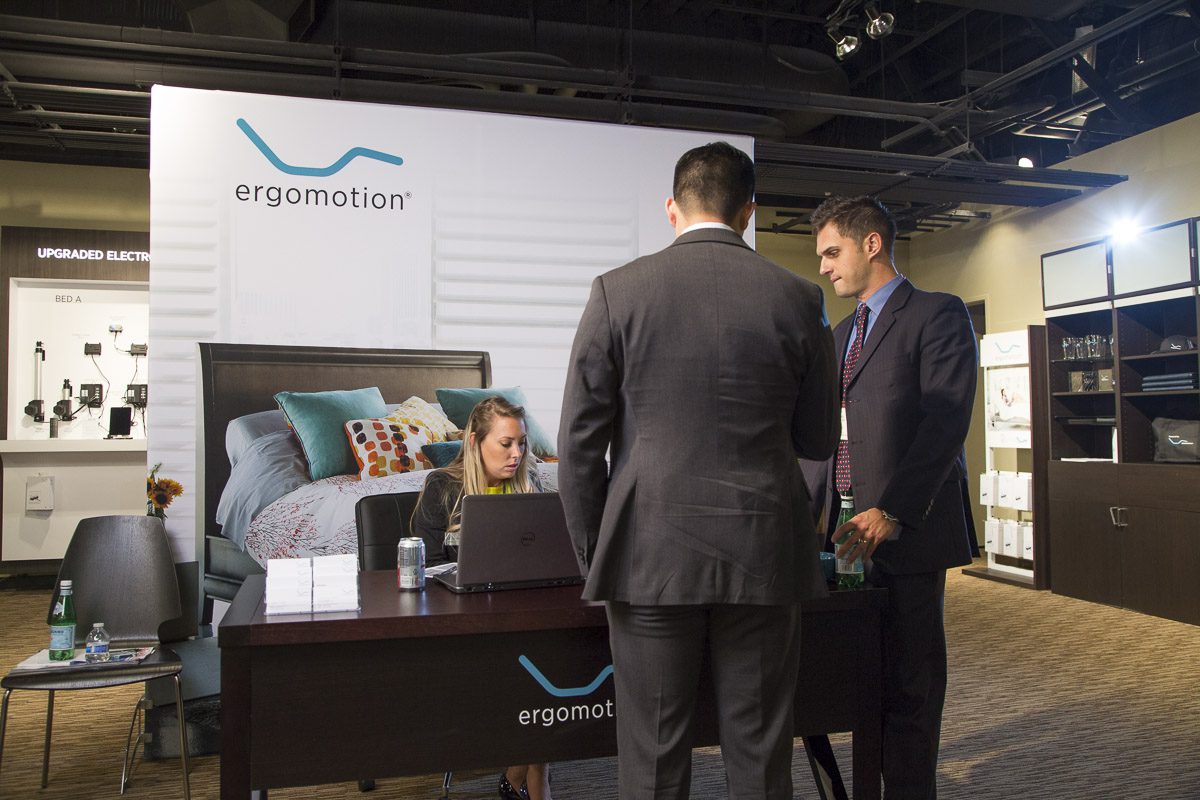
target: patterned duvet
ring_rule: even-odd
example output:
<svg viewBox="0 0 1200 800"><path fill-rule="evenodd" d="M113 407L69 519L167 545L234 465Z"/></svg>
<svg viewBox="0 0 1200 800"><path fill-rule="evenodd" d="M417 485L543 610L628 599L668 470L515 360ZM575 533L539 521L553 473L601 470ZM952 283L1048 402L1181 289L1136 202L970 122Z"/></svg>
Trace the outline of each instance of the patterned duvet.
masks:
<svg viewBox="0 0 1200 800"><path fill-rule="evenodd" d="M357 553L357 536L354 507L362 496L419 491L430 471L420 471L363 480L356 475L345 475L322 479L305 485L275 500L253 519L245 536L245 551L258 563L265 566L268 559ZM538 464L545 489L557 492L557 463Z"/></svg>

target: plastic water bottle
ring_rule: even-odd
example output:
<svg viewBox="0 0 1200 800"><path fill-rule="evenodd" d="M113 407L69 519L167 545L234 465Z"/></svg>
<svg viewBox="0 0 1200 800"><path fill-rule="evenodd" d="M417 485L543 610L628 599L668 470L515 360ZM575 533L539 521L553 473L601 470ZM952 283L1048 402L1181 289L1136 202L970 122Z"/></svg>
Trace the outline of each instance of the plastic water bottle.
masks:
<svg viewBox="0 0 1200 800"><path fill-rule="evenodd" d="M85 643L85 660L89 663L107 662L110 658L109 648L110 637L102 622L96 622L86 638Z"/></svg>
<svg viewBox="0 0 1200 800"><path fill-rule="evenodd" d="M73 584L70 579L61 580L58 596L51 616L49 658L53 661L70 661L75 655L75 645L76 616L73 599Z"/></svg>
<svg viewBox="0 0 1200 800"><path fill-rule="evenodd" d="M838 557L836 567L838 588L843 589L861 589L864 585L864 569L861 557L853 559ZM841 505L838 520L838 527L848 522L855 516L853 494L848 490L841 498ZM843 542L849 534L842 536ZM834 542L836 547L842 542Z"/></svg>

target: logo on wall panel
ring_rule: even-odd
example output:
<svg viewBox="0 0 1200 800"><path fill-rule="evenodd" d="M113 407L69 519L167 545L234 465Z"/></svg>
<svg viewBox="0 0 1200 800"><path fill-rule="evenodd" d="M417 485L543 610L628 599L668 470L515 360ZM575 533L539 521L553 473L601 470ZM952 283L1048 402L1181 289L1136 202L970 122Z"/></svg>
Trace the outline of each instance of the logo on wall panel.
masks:
<svg viewBox="0 0 1200 800"><path fill-rule="evenodd" d="M560 723L575 722L588 722L611 719L615 716L614 701L610 699L601 702L584 702L572 705L563 705L521 710L516 717L519 725L526 726L536 726L547 728ZM595 693L613 672L612 664L603 668L592 681L584 686L561 688L552 683L533 663L526 655L520 655L518 660L521 665L547 693L556 698L579 698Z"/></svg>
<svg viewBox="0 0 1200 800"><path fill-rule="evenodd" d="M245 119L238 118L236 124L268 161L280 171L292 176L323 177L334 175L356 158L361 157L399 166L405 161L399 156L363 147L354 147L347 151L338 159L327 167L307 167L290 165L280 159L270 147Z"/></svg>

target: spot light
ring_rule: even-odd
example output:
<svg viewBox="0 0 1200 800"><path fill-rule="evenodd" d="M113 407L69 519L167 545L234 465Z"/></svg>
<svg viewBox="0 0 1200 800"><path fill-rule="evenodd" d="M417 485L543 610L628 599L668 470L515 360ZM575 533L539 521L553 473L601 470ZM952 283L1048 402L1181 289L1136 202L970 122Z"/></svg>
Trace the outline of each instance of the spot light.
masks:
<svg viewBox="0 0 1200 800"><path fill-rule="evenodd" d="M1129 242L1137 238L1140 234L1142 228L1140 222L1136 218L1130 217L1125 217L1116 221L1112 227L1110 234L1113 240L1117 242Z"/></svg>
<svg viewBox="0 0 1200 800"><path fill-rule="evenodd" d="M838 60L843 60L850 55L857 51L860 45L860 39L856 36L849 34L843 35L840 30L834 28L830 28L826 30L830 38L835 44L835 53Z"/></svg>
<svg viewBox="0 0 1200 800"><path fill-rule="evenodd" d="M1035 167L1033 159L1027 156L1021 156L1017 162L1017 166L1024 168L1031 168Z"/></svg>
<svg viewBox="0 0 1200 800"><path fill-rule="evenodd" d="M895 22L894 15L886 12L880 13L874 3L868 3L865 9L869 21L866 27L866 32L869 37L876 40L886 37L893 32Z"/></svg>

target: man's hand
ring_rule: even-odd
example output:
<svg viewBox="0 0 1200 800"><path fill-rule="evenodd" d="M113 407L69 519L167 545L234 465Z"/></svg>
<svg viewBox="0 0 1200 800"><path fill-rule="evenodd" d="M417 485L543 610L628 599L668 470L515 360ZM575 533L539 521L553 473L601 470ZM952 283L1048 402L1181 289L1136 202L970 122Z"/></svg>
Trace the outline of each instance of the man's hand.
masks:
<svg viewBox="0 0 1200 800"><path fill-rule="evenodd" d="M869 558L883 541L891 537L897 530L899 525L885 517L880 509L874 507L856 515L847 522L837 528L833 534L833 541L840 544L835 552L839 558Z"/></svg>

